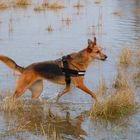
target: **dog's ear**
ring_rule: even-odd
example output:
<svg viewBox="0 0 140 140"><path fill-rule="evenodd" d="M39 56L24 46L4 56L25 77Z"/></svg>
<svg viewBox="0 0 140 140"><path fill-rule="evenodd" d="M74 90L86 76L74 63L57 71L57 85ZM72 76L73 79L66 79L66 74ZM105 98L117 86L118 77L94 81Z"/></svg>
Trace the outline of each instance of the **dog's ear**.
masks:
<svg viewBox="0 0 140 140"><path fill-rule="evenodd" d="M93 43L91 39L88 39L88 45L91 45Z"/></svg>
<svg viewBox="0 0 140 140"><path fill-rule="evenodd" d="M88 39L88 43L87 52L90 53L92 52L93 41L90 39Z"/></svg>
<svg viewBox="0 0 140 140"><path fill-rule="evenodd" d="M94 37L94 43L96 46L96 37Z"/></svg>

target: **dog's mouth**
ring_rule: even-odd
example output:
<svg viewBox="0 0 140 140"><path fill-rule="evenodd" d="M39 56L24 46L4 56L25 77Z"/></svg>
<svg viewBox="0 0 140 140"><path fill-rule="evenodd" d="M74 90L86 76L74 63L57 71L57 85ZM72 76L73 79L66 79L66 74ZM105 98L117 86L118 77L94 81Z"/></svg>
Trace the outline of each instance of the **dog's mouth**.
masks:
<svg viewBox="0 0 140 140"><path fill-rule="evenodd" d="M100 60L105 61L107 58L106 54L105 56L100 59Z"/></svg>

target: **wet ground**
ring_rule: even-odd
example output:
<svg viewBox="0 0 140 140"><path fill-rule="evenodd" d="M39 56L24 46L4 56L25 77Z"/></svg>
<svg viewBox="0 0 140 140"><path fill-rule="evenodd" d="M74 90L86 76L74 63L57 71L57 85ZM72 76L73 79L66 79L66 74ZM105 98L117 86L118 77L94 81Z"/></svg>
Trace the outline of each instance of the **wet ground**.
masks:
<svg viewBox="0 0 140 140"><path fill-rule="evenodd" d="M91 63L86 72L85 81L88 87L96 92L100 79L104 78L109 88L112 85L117 68L118 55L123 47L128 47L132 50L137 50L140 45L140 0L114 0L103 0L99 1L89 0L80 0L80 4L84 5L78 8L73 6L77 3L75 0L63 0L65 8L63 9L55 10L47 9L43 11L34 11L34 7L40 4L39 0L24 8L8 8L4 10L0 10L0 53L8 56L15 60L20 66L26 66L31 63L39 61L55 59L59 58L64 55L72 52L80 50L87 46L87 42L88 38L92 39L96 35L98 41L108 56L108 60L105 62L100 62L97 60ZM14 113L6 113L2 111L0 113L0 139L3 140L42 139L54 139L83 140L81 139L90 140L140 140L140 113L139 111L130 117L120 121L111 122L102 120L95 120L89 117L89 111L92 106L93 100L81 91L75 88L72 89L69 94L65 95L60 99L60 103L54 103L48 100L56 96L61 89L64 87L44 80L44 90L42 94L42 101L36 101L32 103L29 101L24 101L25 108L21 111ZM8 68L4 64L0 63L0 90L2 96L6 97L8 91L12 94L14 90L15 83L17 76ZM22 98L30 98L30 92L26 92ZM52 31L47 30L51 27Z"/></svg>

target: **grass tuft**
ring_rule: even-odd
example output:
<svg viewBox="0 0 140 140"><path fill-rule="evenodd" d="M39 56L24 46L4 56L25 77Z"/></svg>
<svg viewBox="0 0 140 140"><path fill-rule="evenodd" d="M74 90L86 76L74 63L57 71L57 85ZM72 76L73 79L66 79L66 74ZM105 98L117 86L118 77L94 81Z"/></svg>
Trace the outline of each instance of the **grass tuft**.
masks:
<svg viewBox="0 0 140 140"><path fill-rule="evenodd" d="M38 6L34 7L34 11L39 11L37 12L45 10L48 6L49 5L48 0L44 0L42 4L40 5L36 5Z"/></svg>
<svg viewBox="0 0 140 140"><path fill-rule="evenodd" d="M51 25L50 25L45 29L50 33L54 30L53 29Z"/></svg>
<svg viewBox="0 0 140 140"><path fill-rule="evenodd" d="M50 3L49 4L48 0L44 1L41 5L35 7L34 10L35 11L41 11L46 9L47 8L51 10L56 10L65 8L65 6L61 3L57 1Z"/></svg>
<svg viewBox="0 0 140 140"><path fill-rule="evenodd" d="M34 11L39 12L45 10L45 7L41 5L34 7Z"/></svg>
<svg viewBox="0 0 140 140"><path fill-rule="evenodd" d="M132 54L130 50L131 49L125 48L124 47L121 51L119 59L119 63L127 66L131 64L132 62Z"/></svg>
<svg viewBox="0 0 140 140"><path fill-rule="evenodd" d="M62 22L66 25L68 26L72 23L72 19L69 17L63 18L62 16Z"/></svg>
<svg viewBox="0 0 140 140"><path fill-rule="evenodd" d="M0 9L4 9L9 7L8 6L4 1L0 0Z"/></svg>
<svg viewBox="0 0 140 140"><path fill-rule="evenodd" d="M121 71L120 70L117 74L116 78L115 76L114 88L118 90L120 89L124 89L129 87L127 80L123 72Z"/></svg>
<svg viewBox="0 0 140 140"><path fill-rule="evenodd" d="M23 104L22 100L18 99L14 99L13 97L7 97L2 101L1 106L1 110L2 110L6 112L11 112L16 110L22 107L23 107Z"/></svg>
<svg viewBox="0 0 140 140"><path fill-rule="evenodd" d="M107 87L105 79L100 79L99 81L99 85L97 89L97 94L100 98L101 97L106 93L107 89Z"/></svg>
<svg viewBox="0 0 140 140"><path fill-rule="evenodd" d="M31 1L29 0L13 0L13 6L16 7L25 7L31 3Z"/></svg>
<svg viewBox="0 0 140 140"><path fill-rule="evenodd" d="M112 14L115 16L122 16L122 12L118 10L116 12L115 10Z"/></svg>
<svg viewBox="0 0 140 140"><path fill-rule="evenodd" d="M136 111L137 105L134 98L134 93L129 89L125 89L123 90L119 90L111 94L112 95L108 97L101 102L99 103L95 103L92 108L91 115L93 118L97 118L98 117L103 118L109 120L115 119L119 119L125 116L127 116L131 114L135 111Z"/></svg>
<svg viewBox="0 0 140 140"><path fill-rule="evenodd" d="M101 2L101 0L95 0L94 4L95 3L96 4L100 4Z"/></svg>
<svg viewBox="0 0 140 140"><path fill-rule="evenodd" d="M140 87L140 70L138 70L135 74L134 72L133 79L136 87Z"/></svg>
<svg viewBox="0 0 140 140"><path fill-rule="evenodd" d="M119 119L123 117L126 117L130 115L135 111L136 111L137 107L138 107L135 100L135 96L134 92L130 87L128 84L127 79L129 77L125 77L125 75L122 71L118 71L118 72L115 79L114 86L109 92L108 96L103 96L103 94L101 94L101 100L97 103L93 104L92 110L91 111L91 115L93 118L97 118L98 117L104 119L111 120L115 119ZM99 89L103 87L105 87L106 86L101 86ZM105 84L101 84L99 85L103 85ZM107 92L104 90L103 90L103 91Z"/></svg>
<svg viewBox="0 0 140 140"><path fill-rule="evenodd" d="M56 1L52 3L49 3L45 6L48 8L52 10L62 9L66 7L61 3L57 1Z"/></svg>
<svg viewBox="0 0 140 140"><path fill-rule="evenodd" d="M80 0L78 0L76 4L75 4L72 6L78 9L82 7L83 7L85 6L81 4Z"/></svg>

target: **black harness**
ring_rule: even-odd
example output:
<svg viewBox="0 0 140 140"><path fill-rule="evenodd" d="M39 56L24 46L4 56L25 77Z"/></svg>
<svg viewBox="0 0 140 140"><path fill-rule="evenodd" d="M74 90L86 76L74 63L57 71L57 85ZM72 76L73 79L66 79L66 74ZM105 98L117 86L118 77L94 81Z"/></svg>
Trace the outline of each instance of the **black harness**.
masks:
<svg viewBox="0 0 140 140"><path fill-rule="evenodd" d="M63 68L61 68L62 71L65 75L65 79L66 85L70 85L71 81L71 77L84 76L86 71L82 71L78 70L80 71L77 70L69 69L68 60L68 56L63 56L62 59L63 64Z"/></svg>

